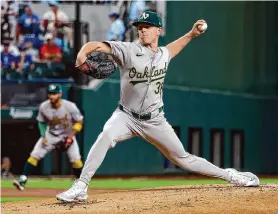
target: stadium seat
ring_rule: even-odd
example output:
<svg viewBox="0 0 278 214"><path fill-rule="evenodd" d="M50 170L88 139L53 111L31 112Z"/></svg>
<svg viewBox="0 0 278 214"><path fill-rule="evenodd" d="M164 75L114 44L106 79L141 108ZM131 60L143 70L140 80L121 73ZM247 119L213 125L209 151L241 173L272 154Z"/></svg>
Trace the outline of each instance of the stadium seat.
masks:
<svg viewBox="0 0 278 214"><path fill-rule="evenodd" d="M11 71L9 70L11 69L6 68L2 68L1 71L1 79L6 79L6 74Z"/></svg>
<svg viewBox="0 0 278 214"><path fill-rule="evenodd" d="M38 69L33 70L35 71L30 71L27 77L29 79L38 78L42 77L41 71Z"/></svg>
<svg viewBox="0 0 278 214"><path fill-rule="evenodd" d="M65 64L63 63L52 63L51 66L52 69L55 70L65 70Z"/></svg>
<svg viewBox="0 0 278 214"><path fill-rule="evenodd" d="M66 73L66 68L64 63L53 63L51 67L52 67L53 71L55 72L55 76L58 77L64 76L65 71Z"/></svg>
<svg viewBox="0 0 278 214"><path fill-rule="evenodd" d="M54 69L48 68L41 68L41 73L42 77L51 78L52 78L56 77L56 73Z"/></svg>
<svg viewBox="0 0 278 214"><path fill-rule="evenodd" d="M45 63L35 62L34 64L36 68L49 68L50 67L49 64Z"/></svg>
<svg viewBox="0 0 278 214"><path fill-rule="evenodd" d="M75 59L72 53L67 54L69 53L63 53L62 58L63 63L67 64L68 63L73 63L74 64L75 63Z"/></svg>
<svg viewBox="0 0 278 214"><path fill-rule="evenodd" d="M63 76L63 75L66 71L66 67L64 63L37 63L35 64L37 73L33 74L36 75L38 75L40 73L42 77L50 78L54 78Z"/></svg>
<svg viewBox="0 0 278 214"><path fill-rule="evenodd" d="M20 80L22 77L23 76L19 73L15 71L10 71L12 72L8 72L6 75L6 79L9 80Z"/></svg>

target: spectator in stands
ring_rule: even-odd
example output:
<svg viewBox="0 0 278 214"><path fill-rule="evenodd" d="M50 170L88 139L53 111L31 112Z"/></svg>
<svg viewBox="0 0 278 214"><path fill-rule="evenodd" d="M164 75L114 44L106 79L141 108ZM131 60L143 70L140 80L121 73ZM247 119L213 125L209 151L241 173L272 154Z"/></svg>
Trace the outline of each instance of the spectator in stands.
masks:
<svg viewBox="0 0 278 214"><path fill-rule="evenodd" d="M108 31L107 38L108 40L113 41L123 41L124 39L125 27L123 21L119 18L119 14L114 12L110 13L109 12L109 17L111 21L112 22L110 27Z"/></svg>
<svg viewBox="0 0 278 214"><path fill-rule="evenodd" d="M26 40L31 41L33 45L33 49L34 48L39 50L42 46L44 44L44 40L42 36L42 39L40 35L40 37L37 37L33 34L26 34L25 36L24 34L23 42L26 42Z"/></svg>
<svg viewBox="0 0 278 214"><path fill-rule="evenodd" d="M128 28L129 22L129 13L128 8L130 8L130 5L131 1L121 0L116 3L116 7L119 12L119 14L124 23L126 29Z"/></svg>
<svg viewBox="0 0 278 214"><path fill-rule="evenodd" d="M27 75L29 71L30 71L34 70L35 66L32 59L32 56L26 53L27 48L26 48L24 44L23 44L19 47L20 53L21 54L17 57L16 58L16 69L17 67L16 71L22 74Z"/></svg>
<svg viewBox="0 0 278 214"><path fill-rule="evenodd" d="M133 21L137 20L142 13L146 8L146 4L145 0L133 0L131 3L130 7L129 16L129 20L133 22Z"/></svg>
<svg viewBox="0 0 278 214"><path fill-rule="evenodd" d="M41 59L42 62L61 62L62 56L62 52L60 48L55 44L54 43L54 39L53 34L49 33L48 32L45 36L45 44L41 47L40 51Z"/></svg>
<svg viewBox="0 0 278 214"><path fill-rule="evenodd" d="M59 46L63 53L68 54L70 53L70 48L69 50L70 45L68 40L65 38L63 29L57 29L56 32L56 36L54 42L55 44Z"/></svg>
<svg viewBox="0 0 278 214"><path fill-rule="evenodd" d="M21 17L25 12L25 7L30 5L28 4L33 2L31 1L33 0L17 0L18 6L18 10L17 14L18 12L18 17Z"/></svg>
<svg viewBox="0 0 278 214"><path fill-rule="evenodd" d="M38 15L34 14L30 6L26 6L24 10L25 10L25 14L24 14L20 17L18 21L17 34L17 41L18 39L20 34L24 35L29 34L35 35L37 37L42 32L40 28L40 19Z"/></svg>
<svg viewBox="0 0 278 214"><path fill-rule="evenodd" d="M6 39L2 40L2 45L1 43L0 51L2 52L4 48L4 43L7 44L8 44L8 52L15 56L18 56L19 55L19 51L17 47L17 45L16 47L13 43L12 45L12 40L10 39Z"/></svg>
<svg viewBox="0 0 278 214"><path fill-rule="evenodd" d="M131 3L129 11L129 32L128 30L127 34L130 34L126 36L129 37L128 41L133 41L137 39L138 39L138 37L137 28L132 27L132 23L139 18L140 14L142 14L142 12L146 10L146 4L145 0L133 0Z"/></svg>
<svg viewBox="0 0 278 214"><path fill-rule="evenodd" d="M16 21L17 10L18 10L15 0L1 0L1 37L4 38L9 38L13 40L15 35Z"/></svg>
<svg viewBox="0 0 278 214"><path fill-rule="evenodd" d="M70 28L68 26L69 19L66 13L59 8L59 2L54 0L50 0L49 3L50 10L44 13L43 18L43 24L45 31L45 32L49 32L54 33L56 29L61 28L66 32L66 36L69 41L71 40L71 36L72 32Z"/></svg>
<svg viewBox="0 0 278 214"><path fill-rule="evenodd" d="M39 55L39 50L34 48L33 47L33 38L27 37L25 37L24 40L24 44L26 48L26 54L28 54L32 56L32 61L35 62L40 62Z"/></svg>
<svg viewBox="0 0 278 214"><path fill-rule="evenodd" d="M4 42L3 45L3 51L1 51L1 68L4 69L15 69L16 65L15 67L16 58L9 50L10 43L6 42Z"/></svg>

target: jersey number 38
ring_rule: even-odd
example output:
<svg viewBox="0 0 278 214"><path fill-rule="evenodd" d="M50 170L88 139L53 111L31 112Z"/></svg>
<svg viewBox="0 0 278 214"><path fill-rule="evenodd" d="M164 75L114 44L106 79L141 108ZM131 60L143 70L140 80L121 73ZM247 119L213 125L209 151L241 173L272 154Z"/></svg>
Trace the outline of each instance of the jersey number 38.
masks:
<svg viewBox="0 0 278 214"><path fill-rule="evenodd" d="M155 85L157 86L156 90L154 92L157 94L161 94L162 92L163 86L163 82L157 82Z"/></svg>

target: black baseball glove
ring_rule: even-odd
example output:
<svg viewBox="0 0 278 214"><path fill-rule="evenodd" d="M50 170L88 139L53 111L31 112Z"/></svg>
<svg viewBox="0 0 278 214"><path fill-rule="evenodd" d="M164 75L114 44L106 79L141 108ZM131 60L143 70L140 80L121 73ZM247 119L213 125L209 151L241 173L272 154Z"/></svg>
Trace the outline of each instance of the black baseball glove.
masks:
<svg viewBox="0 0 278 214"><path fill-rule="evenodd" d="M69 137L65 137L65 138L56 144L56 149L59 151L63 152L68 150L69 148L73 143L73 139Z"/></svg>
<svg viewBox="0 0 278 214"><path fill-rule="evenodd" d="M107 78L111 75L116 71L116 65L113 59L109 58L110 57L109 55L104 53L99 52L95 55L91 55L93 54L88 55L88 56L85 62L81 65L77 67L81 72L87 75L91 76L96 79L103 79Z"/></svg>

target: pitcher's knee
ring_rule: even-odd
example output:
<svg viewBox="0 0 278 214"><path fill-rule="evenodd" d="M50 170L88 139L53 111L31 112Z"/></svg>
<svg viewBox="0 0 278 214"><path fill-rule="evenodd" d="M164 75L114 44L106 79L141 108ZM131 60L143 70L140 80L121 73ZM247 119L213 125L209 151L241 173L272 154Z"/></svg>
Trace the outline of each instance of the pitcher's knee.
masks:
<svg viewBox="0 0 278 214"><path fill-rule="evenodd" d="M189 154L183 157L182 158L186 160L186 162L190 164L191 163L196 161L197 159L197 157L195 155Z"/></svg>
<svg viewBox="0 0 278 214"><path fill-rule="evenodd" d="M168 154L171 158L176 159L185 158L189 158L190 156L194 156L189 153L185 151L177 151L179 152L173 151L169 151Z"/></svg>
<svg viewBox="0 0 278 214"><path fill-rule="evenodd" d="M98 141L104 144L107 144L108 148L112 148L116 145L116 141L114 141L110 131L108 130L110 129L104 129L102 133L99 136L97 140L98 143Z"/></svg>
<svg viewBox="0 0 278 214"><path fill-rule="evenodd" d="M192 167L190 166L196 161L198 157L189 153L187 153L181 156L177 156L171 157L175 163L183 167L188 169Z"/></svg>

